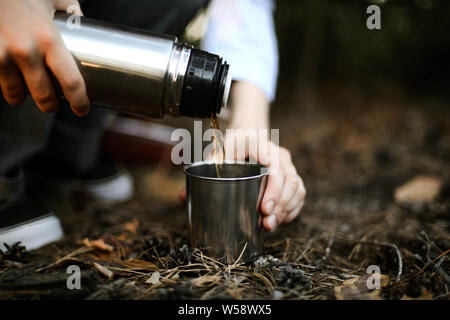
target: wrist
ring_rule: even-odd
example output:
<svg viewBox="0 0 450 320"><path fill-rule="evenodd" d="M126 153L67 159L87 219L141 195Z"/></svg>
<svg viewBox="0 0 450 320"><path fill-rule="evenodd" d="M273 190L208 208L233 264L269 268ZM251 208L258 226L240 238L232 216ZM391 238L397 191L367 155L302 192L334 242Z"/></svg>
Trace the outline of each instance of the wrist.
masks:
<svg viewBox="0 0 450 320"><path fill-rule="evenodd" d="M227 127L231 129L269 129L269 113L270 107L268 99L262 90L258 87L250 83L237 81L233 83L230 93L231 109L231 115L229 123Z"/></svg>

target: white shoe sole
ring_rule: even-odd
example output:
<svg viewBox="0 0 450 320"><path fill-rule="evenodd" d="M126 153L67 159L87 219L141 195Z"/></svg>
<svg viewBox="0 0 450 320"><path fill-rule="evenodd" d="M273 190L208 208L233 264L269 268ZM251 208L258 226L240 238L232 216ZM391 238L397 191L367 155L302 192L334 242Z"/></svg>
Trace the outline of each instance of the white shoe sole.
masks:
<svg viewBox="0 0 450 320"><path fill-rule="evenodd" d="M53 242L60 240L64 234L60 221L54 214L49 214L8 227L0 229L0 250L5 251L7 250L3 243L5 243L11 246L20 241L21 245L25 246L26 250L28 251L36 249Z"/></svg>
<svg viewBox="0 0 450 320"><path fill-rule="evenodd" d="M134 192L134 184L133 180L131 176L128 172L124 172L115 177L97 181L95 182L87 183L83 186L84 192L85 192L97 200L106 203L112 203L123 202L129 200L133 196Z"/></svg>

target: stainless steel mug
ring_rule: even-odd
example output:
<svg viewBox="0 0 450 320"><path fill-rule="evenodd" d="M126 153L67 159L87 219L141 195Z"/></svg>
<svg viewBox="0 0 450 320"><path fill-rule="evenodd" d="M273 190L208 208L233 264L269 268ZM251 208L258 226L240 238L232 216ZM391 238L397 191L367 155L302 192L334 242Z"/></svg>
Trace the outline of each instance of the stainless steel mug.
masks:
<svg viewBox="0 0 450 320"><path fill-rule="evenodd" d="M58 12L53 20L66 46L74 57L85 81L89 98L93 104L120 111L158 118L166 114L174 117L183 116L205 118L219 113L221 108L226 106L232 76L228 72L229 67L219 56L194 48L190 45L179 43L176 37L118 25L81 17L79 25L70 23L69 15Z"/></svg>
<svg viewBox="0 0 450 320"><path fill-rule="evenodd" d="M186 182L188 230L191 247L199 248L206 254L226 263L234 263L240 258L239 262L248 261L262 254L263 246L263 230L260 212L262 196L264 192L266 183L266 168L257 164L242 164L225 161L220 168L221 178L217 177L216 168L213 161L204 161L185 166Z"/></svg>

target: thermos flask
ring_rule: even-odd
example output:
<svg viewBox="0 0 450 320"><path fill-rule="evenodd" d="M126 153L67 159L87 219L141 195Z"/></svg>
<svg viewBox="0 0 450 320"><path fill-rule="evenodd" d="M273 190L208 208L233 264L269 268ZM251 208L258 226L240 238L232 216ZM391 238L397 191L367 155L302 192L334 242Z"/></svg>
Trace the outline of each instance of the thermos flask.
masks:
<svg viewBox="0 0 450 320"><path fill-rule="evenodd" d="M65 44L74 57L85 81L89 98L94 105L119 111L151 117L160 118L167 114L174 117L182 116L204 118L218 114L227 101L232 78L228 71L230 66L218 56L178 42L176 37L108 23L80 16L80 24L69 23L69 15L56 12L54 22Z"/></svg>

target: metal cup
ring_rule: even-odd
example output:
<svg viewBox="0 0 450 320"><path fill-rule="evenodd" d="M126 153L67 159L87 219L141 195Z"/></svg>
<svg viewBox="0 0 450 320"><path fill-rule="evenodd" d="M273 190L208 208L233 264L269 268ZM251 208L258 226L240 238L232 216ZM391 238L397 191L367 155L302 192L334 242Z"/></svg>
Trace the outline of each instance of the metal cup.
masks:
<svg viewBox="0 0 450 320"><path fill-rule="evenodd" d="M184 170L186 177L187 207L188 229L191 247L199 248L206 254L225 263L243 262L249 261L262 254L263 246L263 233L262 220L260 212L262 196L265 189L267 168L257 164L246 164L227 161L219 165L221 178L217 177L216 168L213 161L205 161L186 166Z"/></svg>

